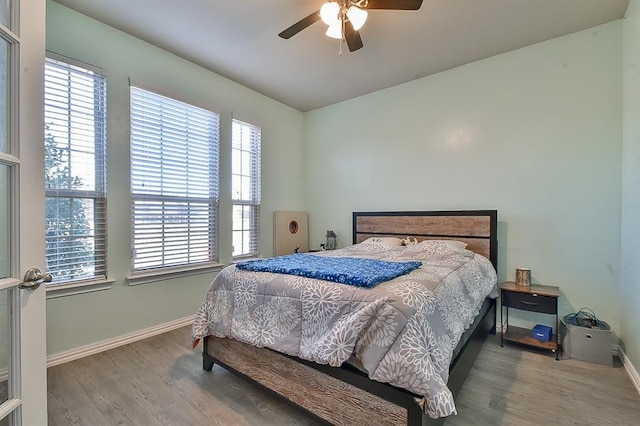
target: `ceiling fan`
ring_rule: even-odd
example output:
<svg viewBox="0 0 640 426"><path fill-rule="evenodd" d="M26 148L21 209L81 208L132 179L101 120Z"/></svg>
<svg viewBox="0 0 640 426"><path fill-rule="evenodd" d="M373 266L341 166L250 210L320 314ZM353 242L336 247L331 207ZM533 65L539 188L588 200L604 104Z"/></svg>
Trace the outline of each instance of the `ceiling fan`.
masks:
<svg viewBox="0 0 640 426"><path fill-rule="evenodd" d="M288 39L321 19L328 27L325 34L329 37L341 40L345 40L350 52L356 51L363 47L363 43L358 31L364 24L367 18L367 10L418 10L424 0L327 0L318 11L316 11L279 33L279 38Z"/></svg>

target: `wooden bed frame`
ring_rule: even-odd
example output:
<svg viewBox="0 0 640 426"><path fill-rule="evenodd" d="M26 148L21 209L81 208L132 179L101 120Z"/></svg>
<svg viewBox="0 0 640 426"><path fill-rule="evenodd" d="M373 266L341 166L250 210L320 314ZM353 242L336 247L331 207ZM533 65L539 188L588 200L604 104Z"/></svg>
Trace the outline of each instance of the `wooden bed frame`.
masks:
<svg viewBox="0 0 640 426"><path fill-rule="evenodd" d="M443 424L445 419L430 419L420 407L421 396L387 384L371 380L363 372L346 363L338 368L319 364L292 357L264 348L256 348L232 339L209 336L204 339L203 368L208 371L216 364L249 379L315 416L331 424L348 425L364 424L373 425L387 424L417 426ZM358 243L372 236L416 237L420 240L431 239L455 239L468 243L468 249L488 257L497 270L497 210L472 210L466 211L387 212L353 212L353 242ZM487 299L485 313L477 318L468 335L468 339L460 344L456 355L451 364L448 386L455 397L459 392L488 334L495 333L496 315L496 304L494 299Z"/></svg>

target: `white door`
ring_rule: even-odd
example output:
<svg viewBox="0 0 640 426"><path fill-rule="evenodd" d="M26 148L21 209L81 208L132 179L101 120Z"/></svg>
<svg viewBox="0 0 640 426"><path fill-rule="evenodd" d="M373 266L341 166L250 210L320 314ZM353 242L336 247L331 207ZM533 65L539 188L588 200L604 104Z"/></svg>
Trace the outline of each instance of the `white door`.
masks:
<svg viewBox="0 0 640 426"><path fill-rule="evenodd" d="M47 424L45 285L40 286L36 289L19 289L26 271L33 267L43 270L45 265L44 247L44 217L45 207L44 184L44 136L43 97L45 44L45 0L0 0L0 426L11 425L39 426ZM31 273L33 279L43 278Z"/></svg>

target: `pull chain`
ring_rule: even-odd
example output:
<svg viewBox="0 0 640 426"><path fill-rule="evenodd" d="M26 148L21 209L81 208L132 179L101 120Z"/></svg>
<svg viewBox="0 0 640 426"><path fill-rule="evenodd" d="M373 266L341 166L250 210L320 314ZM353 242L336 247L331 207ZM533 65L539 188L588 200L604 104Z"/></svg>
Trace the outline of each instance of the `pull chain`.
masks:
<svg viewBox="0 0 640 426"><path fill-rule="evenodd" d="M343 53L342 49L343 43L344 40L345 42L345 21L344 16L343 14L341 18L342 30L342 36L340 40L339 51L339 55L342 55Z"/></svg>

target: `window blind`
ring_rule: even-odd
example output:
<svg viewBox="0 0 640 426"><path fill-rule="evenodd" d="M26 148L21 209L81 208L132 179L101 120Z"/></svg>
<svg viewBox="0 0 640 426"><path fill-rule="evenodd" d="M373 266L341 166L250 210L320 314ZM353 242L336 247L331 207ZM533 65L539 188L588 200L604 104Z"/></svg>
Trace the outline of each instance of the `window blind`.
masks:
<svg viewBox="0 0 640 426"><path fill-rule="evenodd" d="M233 239L233 257L259 254L261 192L261 127L235 119L232 123L232 161Z"/></svg>
<svg viewBox="0 0 640 426"><path fill-rule="evenodd" d="M56 56L45 59L45 92L44 97L45 135L46 246L47 271L54 277L53 283L106 277L106 80L101 69Z"/></svg>
<svg viewBox="0 0 640 426"><path fill-rule="evenodd" d="M132 204L132 253L133 269L137 271L162 268L176 267L217 261L219 178L218 167L219 159L219 114L131 85L131 182Z"/></svg>

